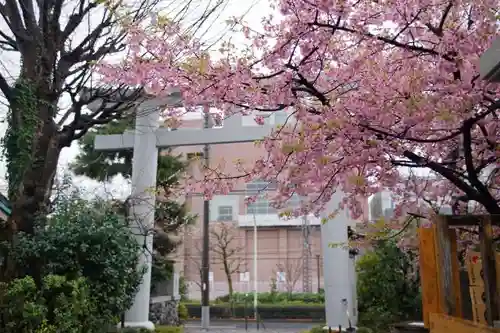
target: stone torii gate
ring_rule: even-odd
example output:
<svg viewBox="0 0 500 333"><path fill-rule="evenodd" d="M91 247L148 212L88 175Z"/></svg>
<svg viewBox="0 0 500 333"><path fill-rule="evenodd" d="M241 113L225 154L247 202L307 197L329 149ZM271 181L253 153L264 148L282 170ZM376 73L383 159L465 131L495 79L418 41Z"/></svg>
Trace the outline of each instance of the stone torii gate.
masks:
<svg viewBox="0 0 500 333"><path fill-rule="evenodd" d="M273 127L269 125L255 126L243 126L241 114L236 114L225 120L222 128L184 129L173 131L159 127L160 108L169 106L177 107L182 105L179 92L173 92L165 97L143 97L135 104L136 119L135 130L115 135L96 135L94 148L100 151L133 149L131 212L138 223L131 228L136 228L137 241L148 248L141 256L140 266L146 266L147 270L134 300L134 305L125 313L125 327L141 327L153 330L155 326L149 319L150 292L152 259L150 254L152 249L153 235L144 236L144 230L154 226L154 209L156 197L152 190L156 188L158 148L252 142L263 138L270 133ZM357 316L355 289L354 262L344 247L331 247L330 243L344 243L348 242L347 227L349 220L347 212L343 211L336 215L330 222L321 225L321 239L323 254L323 271L326 300L326 308L327 326L334 328L340 326L345 327L349 325L346 313L349 309L352 324L355 325ZM323 217L335 209L342 198L342 193L336 193L332 198ZM101 103L97 102L88 107L92 109L99 107Z"/></svg>

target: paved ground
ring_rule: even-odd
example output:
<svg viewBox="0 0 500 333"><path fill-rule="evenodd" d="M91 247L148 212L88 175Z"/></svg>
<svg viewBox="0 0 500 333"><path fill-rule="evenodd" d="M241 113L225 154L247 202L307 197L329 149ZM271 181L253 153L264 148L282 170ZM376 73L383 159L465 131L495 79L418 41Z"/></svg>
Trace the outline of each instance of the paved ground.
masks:
<svg viewBox="0 0 500 333"><path fill-rule="evenodd" d="M299 333L318 325L320 323L306 322L274 321L270 320L265 320L259 325L259 329L257 332L257 324L254 322L248 322L247 328L244 321L235 321L213 320L211 322L210 332L231 333L259 332L266 333ZM196 333L201 332L200 321L190 321L185 324L184 333Z"/></svg>

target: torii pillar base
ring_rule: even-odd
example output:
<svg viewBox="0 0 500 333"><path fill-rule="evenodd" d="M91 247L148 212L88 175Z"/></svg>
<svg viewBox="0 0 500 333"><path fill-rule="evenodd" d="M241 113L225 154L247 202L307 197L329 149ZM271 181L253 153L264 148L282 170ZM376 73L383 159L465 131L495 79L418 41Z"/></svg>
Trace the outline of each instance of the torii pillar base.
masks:
<svg viewBox="0 0 500 333"><path fill-rule="evenodd" d="M145 321L147 322L125 322L123 326L125 328L131 328L146 329L150 331L154 331L155 330L155 326L153 322L149 321ZM121 328L121 324L119 324L118 327Z"/></svg>

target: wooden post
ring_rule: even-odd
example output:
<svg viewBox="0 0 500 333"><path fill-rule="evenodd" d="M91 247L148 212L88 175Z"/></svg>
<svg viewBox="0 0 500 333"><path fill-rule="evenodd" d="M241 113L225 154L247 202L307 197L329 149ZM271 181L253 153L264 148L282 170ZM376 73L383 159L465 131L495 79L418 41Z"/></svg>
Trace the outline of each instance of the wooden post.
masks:
<svg viewBox="0 0 500 333"><path fill-rule="evenodd" d="M431 313L437 313L450 315L458 317L462 316L462 304L460 288L460 280L457 247L455 230L448 229L446 220L437 217L432 228L419 228L420 254L419 253L422 291L423 319L425 328L429 328L430 321L429 317Z"/></svg>
<svg viewBox="0 0 500 333"><path fill-rule="evenodd" d="M460 267L458 256L457 233L455 229L449 229L449 235L451 243L451 260L452 278L453 290L455 297L456 306L454 316L458 317L463 318L463 312L462 310L463 304L461 288Z"/></svg>
<svg viewBox="0 0 500 333"><path fill-rule="evenodd" d="M479 229L479 234L483 276L486 308L486 318L488 325L493 326L493 321L499 319L499 314L497 290L496 270L495 263L495 252L493 245L492 235L493 233L491 219L487 217L483 217Z"/></svg>
<svg viewBox="0 0 500 333"><path fill-rule="evenodd" d="M434 238L435 235L434 228L424 228L420 227L418 230L419 240L419 258L421 282L422 294L422 307L424 326L429 329L430 325L430 313L442 313L439 291L438 280L438 266L436 260L435 242Z"/></svg>
<svg viewBox="0 0 500 333"><path fill-rule="evenodd" d="M443 307L443 313L448 315L455 316L460 313L459 310L459 304L457 304L457 298L461 292L454 290L454 282L453 261L458 260L456 252L452 254L452 250L457 248L451 243L456 242L456 233L450 233L447 220L438 215L433 226L435 230L435 245L438 269L439 292L441 303ZM456 267L458 270L458 265Z"/></svg>

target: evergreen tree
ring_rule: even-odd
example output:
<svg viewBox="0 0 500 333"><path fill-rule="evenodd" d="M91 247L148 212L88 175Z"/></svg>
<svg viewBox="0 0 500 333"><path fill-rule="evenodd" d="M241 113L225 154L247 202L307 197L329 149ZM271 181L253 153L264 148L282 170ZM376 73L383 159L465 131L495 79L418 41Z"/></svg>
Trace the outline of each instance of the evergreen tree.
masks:
<svg viewBox="0 0 500 333"><path fill-rule="evenodd" d="M180 243L173 237L186 226L194 221L195 217L187 211L185 205L169 199L172 189L179 184L182 173L186 166L180 155L172 155L170 150L161 150L158 157L157 190L167 200L160 200L156 202L153 255L153 266L152 275L153 281L162 281L169 277L173 267L172 263L167 258L168 254L172 253ZM96 134L118 134L133 127L133 120L124 119L118 121L114 121L96 128L89 132L79 140L80 153L71 165L72 171L78 175L83 175L98 181L108 181L120 174L125 178L131 178L133 150L107 151L95 151L94 146L94 139ZM116 202L118 208L122 214L127 214L127 206L126 202Z"/></svg>

